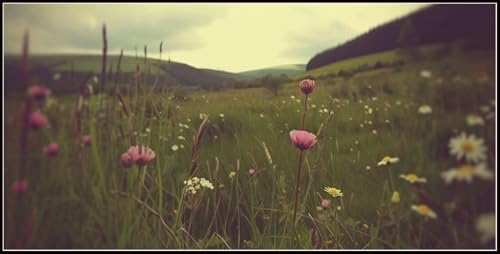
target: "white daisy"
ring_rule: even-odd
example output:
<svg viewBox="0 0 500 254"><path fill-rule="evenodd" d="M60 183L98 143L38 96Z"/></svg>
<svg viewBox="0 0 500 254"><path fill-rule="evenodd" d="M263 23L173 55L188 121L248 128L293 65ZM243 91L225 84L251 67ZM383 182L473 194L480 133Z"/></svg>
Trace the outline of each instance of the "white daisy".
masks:
<svg viewBox="0 0 500 254"><path fill-rule="evenodd" d="M467 114L466 121L467 125L471 126L480 125L484 125L484 121L482 117L478 115L473 114L469 114L468 116Z"/></svg>
<svg viewBox="0 0 500 254"><path fill-rule="evenodd" d="M178 145L174 145L176 144L172 145L171 149L174 151L177 151L179 149Z"/></svg>
<svg viewBox="0 0 500 254"><path fill-rule="evenodd" d="M479 217L476 222L476 229L480 234L480 240L483 244L495 238L495 227L496 223L495 218L495 214L493 213L487 213L489 214L484 214Z"/></svg>
<svg viewBox="0 0 500 254"><path fill-rule="evenodd" d="M486 164L481 163L475 166L468 164L464 164L456 168L453 168L449 170L442 172L441 175L444 180L447 184L451 183L454 180L461 181L465 181L470 184L475 176L476 177L486 180L494 180L493 172L487 169Z"/></svg>
<svg viewBox="0 0 500 254"><path fill-rule="evenodd" d="M474 134L468 136L463 132L458 136L451 139L449 143L450 153L451 155L455 155L459 161L463 156L467 162L478 162L482 161L486 159L486 153L487 149L484 145L484 139L476 138Z"/></svg>
<svg viewBox="0 0 500 254"><path fill-rule="evenodd" d="M428 105L424 105L426 104L422 105L418 108L418 113L423 114L428 114L432 113L432 108Z"/></svg>

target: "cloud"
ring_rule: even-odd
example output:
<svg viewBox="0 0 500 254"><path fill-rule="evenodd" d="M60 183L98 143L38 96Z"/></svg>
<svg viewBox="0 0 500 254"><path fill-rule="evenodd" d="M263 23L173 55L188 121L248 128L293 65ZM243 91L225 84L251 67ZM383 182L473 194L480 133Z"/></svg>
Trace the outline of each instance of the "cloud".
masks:
<svg viewBox="0 0 500 254"><path fill-rule="evenodd" d="M112 51L118 51L121 47L133 51L135 46L142 49L146 43L150 47L159 47L160 42L164 40L164 46L170 50L189 50L203 47L203 42L197 34L198 28L206 26L225 15L227 8L214 6L138 5L79 5L47 4L43 5L9 4L5 6L4 22L5 26L5 48L7 52L14 53L20 52L22 33L29 28L31 44L30 48L32 52L57 52L70 50L93 51L99 52L102 45L102 23L107 25L108 48Z"/></svg>

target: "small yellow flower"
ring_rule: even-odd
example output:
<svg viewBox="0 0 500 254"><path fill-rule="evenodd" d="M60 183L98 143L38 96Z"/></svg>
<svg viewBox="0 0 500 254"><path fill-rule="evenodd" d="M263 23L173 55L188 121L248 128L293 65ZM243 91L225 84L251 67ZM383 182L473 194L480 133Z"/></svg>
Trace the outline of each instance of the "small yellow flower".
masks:
<svg viewBox="0 0 500 254"><path fill-rule="evenodd" d="M398 191L394 191L392 196L391 198L391 202L394 203L399 203L400 201L400 196Z"/></svg>
<svg viewBox="0 0 500 254"><path fill-rule="evenodd" d="M325 187L324 190L332 196L335 197L342 197L343 195L343 194L340 189L335 188L331 187Z"/></svg>
<svg viewBox="0 0 500 254"><path fill-rule="evenodd" d="M231 171L229 174L229 178L231 179L235 177L236 176L236 172L235 171Z"/></svg>
<svg viewBox="0 0 500 254"><path fill-rule="evenodd" d="M400 177L409 182L413 184L414 183L426 183L428 179L419 177L417 175L412 173L407 175L401 174Z"/></svg>
<svg viewBox="0 0 500 254"><path fill-rule="evenodd" d="M387 165L388 163L393 164L399 162L399 158L398 157L394 157L386 156L377 164L378 166L383 165Z"/></svg>
<svg viewBox="0 0 500 254"><path fill-rule="evenodd" d="M415 211L421 215L427 217L434 219L438 218L437 217L436 213L426 205L425 204L422 204L418 205L412 205L411 209Z"/></svg>

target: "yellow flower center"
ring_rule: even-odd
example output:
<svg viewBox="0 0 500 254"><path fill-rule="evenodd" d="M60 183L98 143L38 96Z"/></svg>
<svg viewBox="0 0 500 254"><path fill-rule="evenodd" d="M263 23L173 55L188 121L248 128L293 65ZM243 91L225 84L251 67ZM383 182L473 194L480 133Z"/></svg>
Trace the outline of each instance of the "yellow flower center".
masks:
<svg viewBox="0 0 500 254"><path fill-rule="evenodd" d="M330 188L325 188L326 193L327 192L334 197L336 197L342 195L341 191L342 190L331 187L328 187Z"/></svg>
<svg viewBox="0 0 500 254"><path fill-rule="evenodd" d="M427 215L431 213L431 209L426 205L419 205L417 208L418 213L419 213L423 215Z"/></svg>
<svg viewBox="0 0 500 254"><path fill-rule="evenodd" d="M475 169L474 168L472 165L464 164L458 168L458 174L462 175L460 176L465 176L472 175Z"/></svg>
<svg viewBox="0 0 500 254"><path fill-rule="evenodd" d="M462 148L465 153L471 153L474 149L474 144L469 141L464 141L462 145Z"/></svg>
<svg viewBox="0 0 500 254"><path fill-rule="evenodd" d="M413 182L414 182L418 180L418 176L415 174L408 174L410 175L406 175L408 176L406 177L408 181Z"/></svg>

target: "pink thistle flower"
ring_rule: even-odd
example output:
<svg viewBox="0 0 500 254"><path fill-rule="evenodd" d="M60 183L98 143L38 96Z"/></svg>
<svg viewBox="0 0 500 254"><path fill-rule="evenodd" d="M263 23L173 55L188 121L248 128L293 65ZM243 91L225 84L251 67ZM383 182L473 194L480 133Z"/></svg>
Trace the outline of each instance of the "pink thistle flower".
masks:
<svg viewBox="0 0 500 254"><path fill-rule="evenodd" d="M22 194L26 192L28 187L28 182L25 180L18 180L13 183L11 188L12 192L18 194Z"/></svg>
<svg viewBox="0 0 500 254"><path fill-rule="evenodd" d="M306 150L310 148L316 144L317 140L315 135L306 131L298 130L294 130L290 132L290 137L294 145L301 150Z"/></svg>
<svg viewBox="0 0 500 254"><path fill-rule="evenodd" d="M32 129L37 130L47 125L48 121L46 117L42 114L38 112L33 112L32 114L31 112L30 120L29 122Z"/></svg>
<svg viewBox="0 0 500 254"><path fill-rule="evenodd" d="M155 158L155 154L153 150L147 147L143 146L139 147L140 146L131 146L128 151L128 153L131 157L133 162L137 164L139 166L143 166L147 164L152 160Z"/></svg>
<svg viewBox="0 0 500 254"><path fill-rule="evenodd" d="M82 137L82 141L84 146L89 146L91 143L91 137L88 135L86 135Z"/></svg>
<svg viewBox="0 0 500 254"><path fill-rule="evenodd" d="M331 202L331 201L327 199L323 199L321 202L321 207L322 205L323 209L327 209L330 208Z"/></svg>
<svg viewBox="0 0 500 254"><path fill-rule="evenodd" d="M254 177L252 176L256 176L256 172L257 174L256 170L252 168L253 169L249 169L249 176Z"/></svg>
<svg viewBox="0 0 500 254"><path fill-rule="evenodd" d="M303 93L307 95L307 94L312 93L315 86L315 81L310 79L305 79L300 82L300 88Z"/></svg>
<svg viewBox="0 0 500 254"><path fill-rule="evenodd" d="M59 145L57 143L53 142L43 148L43 152L48 156L52 156L50 157L56 156L59 152Z"/></svg>
<svg viewBox="0 0 500 254"><path fill-rule="evenodd" d="M131 157L128 153L124 153L122 154L120 159L122 164L125 168L129 168L132 165L133 161Z"/></svg>
<svg viewBox="0 0 500 254"><path fill-rule="evenodd" d="M34 85L36 86L31 86L28 90L28 96L29 96L35 99L42 101L51 94L50 90L44 86L40 85Z"/></svg>

